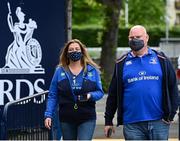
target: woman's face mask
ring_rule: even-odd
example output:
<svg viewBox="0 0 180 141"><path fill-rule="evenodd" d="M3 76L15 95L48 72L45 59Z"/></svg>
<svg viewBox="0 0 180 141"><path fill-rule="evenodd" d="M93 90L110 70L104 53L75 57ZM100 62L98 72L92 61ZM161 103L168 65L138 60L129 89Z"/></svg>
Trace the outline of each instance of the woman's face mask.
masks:
<svg viewBox="0 0 180 141"><path fill-rule="evenodd" d="M134 38L135 39L129 40L129 44L130 48L134 51L138 51L142 49L144 46L144 41L143 40Z"/></svg>
<svg viewBox="0 0 180 141"><path fill-rule="evenodd" d="M75 62L80 60L81 59L83 55L82 56L82 52L74 51L72 52L68 52L68 55L69 59Z"/></svg>

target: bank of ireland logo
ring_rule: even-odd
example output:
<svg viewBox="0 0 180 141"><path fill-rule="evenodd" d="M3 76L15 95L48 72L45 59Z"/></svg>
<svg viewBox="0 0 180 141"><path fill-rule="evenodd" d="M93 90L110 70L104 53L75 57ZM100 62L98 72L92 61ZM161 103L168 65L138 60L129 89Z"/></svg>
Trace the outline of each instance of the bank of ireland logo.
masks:
<svg viewBox="0 0 180 141"><path fill-rule="evenodd" d="M146 71L141 71L138 73L141 77L142 76L146 75Z"/></svg>
<svg viewBox="0 0 180 141"><path fill-rule="evenodd" d="M8 8L9 12L7 16L8 25L11 32L13 34L14 40L8 47L5 59L5 64L3 68L0 68L0 74L41 74L45 73L44 67L43 69L41 65L40 65L42 57L42 52L40 44L36 39L32 37L33 35L34 30L37 29L37 25L35 21L29 18L29 22L25 23L25 15L21 9L21 7L17 7L15 13L18 19L18 22L13 23L13 18L12 18L10 5L8 2Z"/></svg>

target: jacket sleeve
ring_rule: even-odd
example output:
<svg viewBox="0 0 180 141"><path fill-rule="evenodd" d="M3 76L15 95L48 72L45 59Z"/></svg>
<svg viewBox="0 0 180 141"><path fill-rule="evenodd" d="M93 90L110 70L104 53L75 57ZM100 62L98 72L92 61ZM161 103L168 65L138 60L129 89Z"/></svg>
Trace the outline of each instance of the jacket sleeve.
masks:
<svg viewBox="0 0 180 141"><path fill-rule="evenodd" d="M105 125L113 125L113 121L114 115L117 109L117 78L116 74L117 68L116 70L117 66L116 64L115 66L113 76L111 81L108 93L108 95L106 103L105 116L104 115L105 119Z"/></svg>
<svg viewBox="0 0 180 141"><path fill-rule="evenodd" d="M168 72L169 70L168 75L168 86L170 99L171 105L171 110L170 119L168 120L173 120L174 117L176 113L178 106L178 94L177 81L175 72L171 63L169 60L169 58L167 62L168 64Z"/></svg>
<svg viewBox="0 0 180 141"><path fill-rule="evenodd" d="M96 82L96 91L90 92L91 96L90 100L91 99L93 101L98 101L99 100L103 97L104 93L102 89L102 85L100 75L97 70L95 70Z"/></svg>
<svg viewBox="0 0 180 141"><path fill-rule="evenodd" d="M45 114L45 118L50 117L48 118L52 118L57 106L58 100L58 76L60 73L58 67L55 72L50 85L49 92L48 96L46 109Z"/></svg>

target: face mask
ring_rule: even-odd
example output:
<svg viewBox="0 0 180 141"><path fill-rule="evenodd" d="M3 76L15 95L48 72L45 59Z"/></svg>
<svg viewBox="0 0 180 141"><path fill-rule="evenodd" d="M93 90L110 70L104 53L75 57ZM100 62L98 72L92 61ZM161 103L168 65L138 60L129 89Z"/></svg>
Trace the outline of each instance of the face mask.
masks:
<svg viewBox="0 0 180 141"><path fill-rule="evenodd" d="M80 60L82 57L82 52L73 51L75 52L70 52L68 53L68 57L73 61L75 62L76 61Z"/></svg>
<svg viewBox="0 0 180 141"><path fill-rule="evenodd" d="M129 45L130 47L133 51L137 51L141 50L144 46L144 41L139 39L133 39L129 41Z"/></svg>

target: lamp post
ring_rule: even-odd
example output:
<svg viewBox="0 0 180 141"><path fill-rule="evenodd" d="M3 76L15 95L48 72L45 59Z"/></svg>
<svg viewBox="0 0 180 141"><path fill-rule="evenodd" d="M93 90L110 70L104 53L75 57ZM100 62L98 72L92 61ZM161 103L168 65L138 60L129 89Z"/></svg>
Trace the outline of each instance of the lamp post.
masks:
<svg viewBox="0 0 180 141"><path fill-rule="evenodd" d="M168 8L169 0L166 0L166 13L165 17L166 29L165 35L166 37L166 43L168 43L169 37L169 21Z"/></svg>
<svg viewBox="0 0 180 141"><path fill-rule="evenodd" d="M128 0L126 0L125 3L125 26L127 29L128 25Z"/></svg>
<svg viewBox="0 0 180 141"><path fill-rule="evenodd" d="M67 33L66 38L67 42L68 41L72 39L72 0L67 0L66 3L66 14L67 12L66 19L66 29L67 27L66 31L67 29L66 35Z"/></svg>

